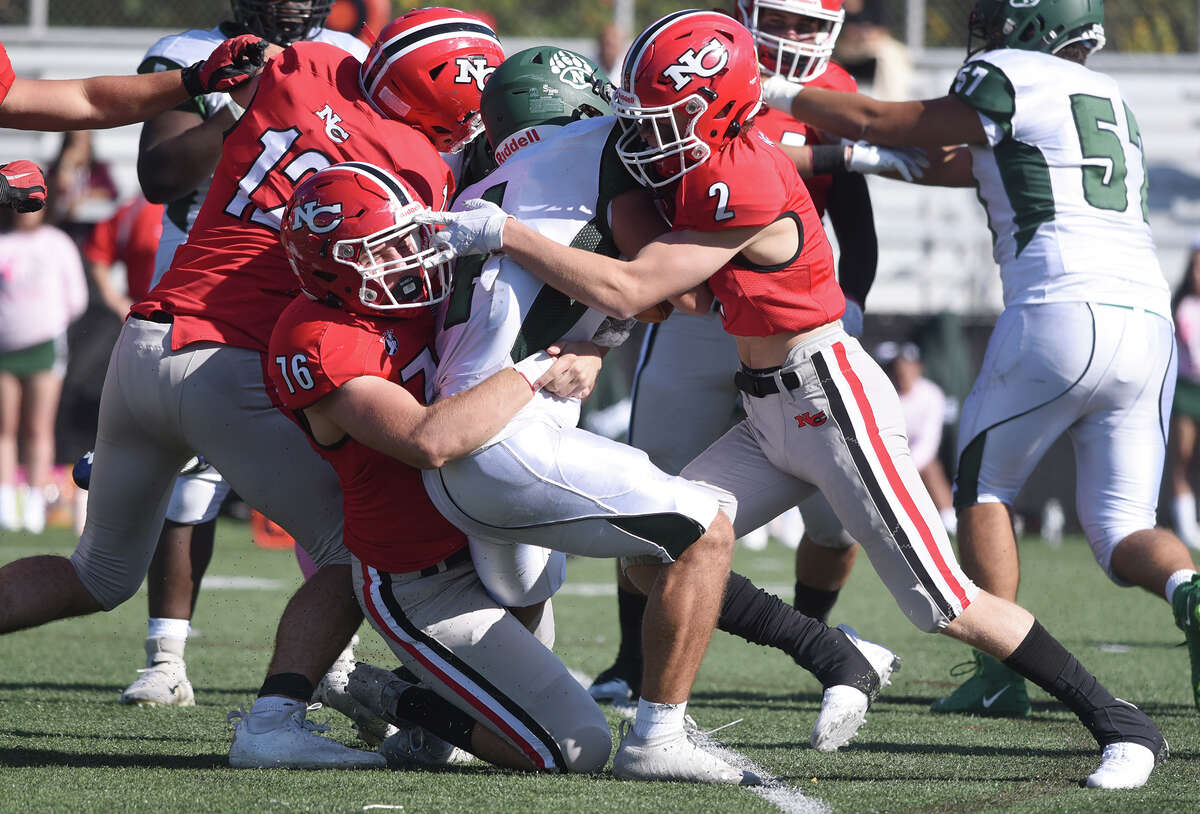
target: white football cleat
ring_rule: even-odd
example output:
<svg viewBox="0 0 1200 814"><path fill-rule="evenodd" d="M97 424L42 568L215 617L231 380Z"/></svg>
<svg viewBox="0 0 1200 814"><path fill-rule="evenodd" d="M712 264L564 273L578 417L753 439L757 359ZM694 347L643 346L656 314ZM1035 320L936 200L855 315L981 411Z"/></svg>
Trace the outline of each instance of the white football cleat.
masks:
<svg viewBox="0 0 1200 814"><path fill-rule="evenodd" d="M186 707L195 706L194 691L187 677L183 656L184 640L167 637L152 637L145 640L147 666L138 670L140 676L121 694L120 704L152 707L165 706L177 706Z"/></svg>
<svg viewBox="0 0 1200 814"><path fill-rule="evenodd" d="M472 762L473 756L418 725L410 725L399 729L385 740L379 750L386 759L389 766L394 769L407 768L414 766L437 767L466 764Z"/></svg>
<svg viewBox="0 0 1200 814"><path fill-rule="evenodd" d="M602 675L588 687L588 694L599 704L613 704L637 702L629 683L625 678L615 675L601 682Z"/></svg>
<svg viewBox="0 0 1200 814"><path fill-rule="evenodd" d="M673 781L743 785L757 785L761 782L757 775L734 767L715 755L704 750L683 730L663 737L648 739L639 738L627 721L622 723L620 744L613 760L613 775L621 779L655 781Z"/></svg>
<svg viewBox="0 0 1200 814"><path fill-rule="evenodd" d="M229 713L226 720L237 721L229 756L229 765L234 768L352 769L387 767L383 754L352 749L317 733L329 730L327 726L306 720L307 705L297 704L295 708L259 713L247 713L240 709Z"/></svg>
<svg viewBox="0 0 1200 814"><path fill-rule="evenodd" d="M373 748L379 748L385 740L400 730L357 701L348 691L349 676L348 672L331 669L322 679L315 691L312 700L339 712L352 720L359 737L362 741Z"/></svg>
<svg viewBox="0 0 1200 814"><path fill-rule="evenodd" d="M1126 789L1139 788L1146 783L1156 764L1156 755L1144 745L1130 742L1117 742L1105 746L1102 752L1101 763L1097 770L1086 779L1086 786L1090 788L1109 789Z"/></svg>
<svg viewBox="0 0 1200 814"><path fill-rule="evenodd" d="M820 752L832 752L848 743L857 733L863 724L872 699L860 689L847 685L835 685L824 690L821 707L810 737L810 744ZM860 651L878 675L880 689L890 684L892 674L900 669L900 660L893 652L883 646L860 638L854 629L844 625L837 626Z"/></svg>

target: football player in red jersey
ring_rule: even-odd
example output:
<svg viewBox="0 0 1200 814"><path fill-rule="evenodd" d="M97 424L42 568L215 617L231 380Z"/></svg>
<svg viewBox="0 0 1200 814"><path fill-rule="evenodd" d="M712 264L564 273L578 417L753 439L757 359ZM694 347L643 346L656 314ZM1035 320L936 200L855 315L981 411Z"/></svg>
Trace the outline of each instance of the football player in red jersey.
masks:
<svg viewBox="0 0 1200 814"><path fill-rule="evenodd" d="M303 718L314 688L363 618L350 590L348 555L342 544L341 494L335 472L310 448L302 430L274 406L267 384L267 343L274 321L291 300L295 282L278 239L279 217L295 186L313 172L338 161L363 158L396 172L434 206L443 206L454 182L430 139L440 137L441 119L410 118L411 124L386 118L363 76L390 77L399 56L432 67L469 63L471 70L433 72L464 101L477 100L488 71L504 58L495 34L476 19L442 9L431 20L426 10L404 54L393 54L384 39L364 63L325 43L299 42L271 60L239 101L247 111L228 135L209 194L186 243L159 285L133 308L114 349L102 397L87 522L74 556L27 558L0 569L0 630L7 631L116 606L136 591L153 553L176 472L191 455L203 454L245 499L286 529L321 568L293 597L280 622L275 653L259 698L238 725L229 760L236 767L378 766L382 756L349 749L313 733ZM389 91L401 100L409 89L390 83Z"/></svg>
<svg viewBox="0 0 1200 814"><path fill-rule="evenodd" d="M718 313L680 314L647 329L634 380L629 428L630 444L645 451L660 468L675 474L740 418L739 395L726 371L737 363L735 342L723 329ZM862 305L874 279L878 255L870 195L862 172L897 171L910 178L923 172L916 158L905 151L842 142L786 115L764 108L755 117L756 127L793 158L820 217L827 215L839 241L838 282L846 298L846 311L840 319L848 333L858 338L862 332ZM754 36L761 74L852 92L858 88L854 79L830 59L844 15L841 0L741 0L734 5L736 14ZM796 549L795 608L824 622L850 572L858 548L823 497L814 494L799 506L804 531L783 541ZM598 674L590 689L597 700L622 702L636 697L639 686L641 609L646 601L618 574L619 643L615 663ZM867 166L866 157L877 161Z"/></svg>
<svg viewBox="0 0 1200 814"><path fill-rule="evenodd" d="M108 76L63 80L30 80L16 77L6 50L0 44L0 126L18 129L44 131L111 128L143 120L159 113L191 96L234 89L249 80L262 65L265 45L257 37L244 36L225 41L207 60L183 69L150 76ZM45 204L45 185L40 169L28 162L15 162L0 166L0 205L12 206L20 211L35 211Z"/></svg>
<svg viewBox="0 0 1200 814"><path fill-rule="evenodd" d="M753 126L761 98L754 40L746 28L717 13L689 10L668 15L648 27L632 45L612 107L626 130L617 147L627 167L646 187L662 190L672 211L672 231L626 261L586 253L549 241L489 203L477 200L463 213L429 213L418 220L447 225L437 238L456 255L501 251L567 295L617 317L633 315L664 299L706 284L721 302L725 329L736 337L741 366L734 379L746 397L747 417L685 468L683 476L717 485L736 496L735 529L752 529L817 488L828 499L845 527L867 550L878 573L910 620L922 630L944 633L991 653L1065 703L1103 746L1133 742L1165 755L1165 741L1155 724L1135 706L1115 698L1023 608L979 590L961 571L935 509L909 456L898 399L884 372L838 324L845 302L834 281L831 252L812 203L786 157ZM1101 765L1121 753L1105 748Z"/></svg>
<svg viewBox="0 0 1200 814"><path fill-rule="evenodd" d="M345 546L350 550L356 596L373 627L423 684L397 683L394 673L362 664L350 676L351 691L407 727L384 743L383 753L395 763L446 763L453 743L499 766L539 771L599 771L608 760L612 737L603 713L545 644L491 598L471 564L466 537L437 511L423 487L420 471L468 454L494 436L566 362L559 360L546 370L537 357L516 363L465 391L433 402L435 305L450 293L445 263L429 269L421 262L435 253L430 228L414 225L411 216L426 208L410 184L371 164L351 161L321 170L298 187L284 212L281 239L303 291L281 315L270 341L271 374L284 405L296 414L316 450L338 472L343 492ZM413 723L427 730L413 738Z"/></svg>

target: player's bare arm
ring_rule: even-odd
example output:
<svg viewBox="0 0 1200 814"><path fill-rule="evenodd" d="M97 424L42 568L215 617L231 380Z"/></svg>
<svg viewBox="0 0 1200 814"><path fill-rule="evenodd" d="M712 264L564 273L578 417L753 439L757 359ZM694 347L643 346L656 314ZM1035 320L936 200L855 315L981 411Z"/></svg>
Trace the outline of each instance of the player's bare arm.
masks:
<svg viewBox="0 0 1200 814"><path fill-rule="evenodd" d="M0 126L31 130L62 130L110 128L142 121L174 106L191 96L207 92L227 91L243 83L257 72L263 63L262 51L249 35L225 41L207 61L182 70L123 76L106 76L66 80L44 80L16 79L0 106Z"/></svg>
<svg viewBox="0 0 1200 814"><path fill-rule="evenodd" d="M949 95L936 99L917 101L884 102L860 93L851 93L814 88L805 88L796 93L794 85L779 86L772 78L764 86L764 97L768 104L812 125L847 138L890 146L938 147L949 144L986 144L986 137L977 112L956 97ZM786 101L791 94L790 105Z"/></svg>
<svg viewBox="0 0 1200 814"><path fill-rule="evenodd" d="M143 127L140 139L137 166L139 182L147 199L155 203L164 203L176 200L190 192L212 175L220 158L224 132L234 124L235 119L227 106L206 120L193 111L178 109L168 110L147 121Z"/></svg>
<svg viewBox="0 0 1200 814"><path fill-rule="evenodd" d="M473 451L498 432L532 397L533 390L529 382L512 367L498 372L475 387L429 405L423 405L402 386L377 376L361 376L351 380L304 410L314 438L320 444L333 444L348 434L364 445L418 468L435 468Z"/></svg>
<svg viewBox="0 0 1200 814"><path fill-rule="evenodd" d="M668 298L691 291L749 245L777 241L785 230L791 230L793 250L795 245L794 227L786 222L760 227L751 227L708 232L687 230L665 234L644 246L631 260L619 260L561 245L511 218L504 227L503 251L552 287L607 314L620 318L628 318Z"/></svg>

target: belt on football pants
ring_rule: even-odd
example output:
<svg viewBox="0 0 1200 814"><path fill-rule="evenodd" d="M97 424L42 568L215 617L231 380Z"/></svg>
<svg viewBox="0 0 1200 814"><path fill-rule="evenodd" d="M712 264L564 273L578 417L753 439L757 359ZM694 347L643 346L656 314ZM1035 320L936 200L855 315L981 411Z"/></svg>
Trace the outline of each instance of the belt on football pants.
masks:
<svg viewBox="0 0 1200 814"><path fill-rule="evenodd" d="M760 398L780 392L779 381L790 391L798 388L800 384L799 376L793 371L780 373L777 380L773 371L765 375L748 373L742 369L735 373L734 379L737 389L755 398Z"/></svg>
<svg viewBox="0 0 1200 814"><path fill-rule="evenodd" d="M446 571L459 565L469 562L471 558L470 552L468 547L464 547L450 555L444 560L422 569L418 572L421 577L426 577L435 575Z"/></svg>
<svg viewBox="0 0 1200 814"><path fill-rule="evenodd" d="M169 324L173 323L174 316L168 312L161 310L154 310L148 315L144 315L137 313L131 313L130 318L162 324Z"/></svg>

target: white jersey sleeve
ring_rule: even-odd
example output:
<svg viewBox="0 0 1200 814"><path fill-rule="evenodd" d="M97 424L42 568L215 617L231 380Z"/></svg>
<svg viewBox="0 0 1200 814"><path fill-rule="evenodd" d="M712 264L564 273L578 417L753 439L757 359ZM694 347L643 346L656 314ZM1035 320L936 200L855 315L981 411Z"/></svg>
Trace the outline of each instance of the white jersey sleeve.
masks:
<svg viewBox="0 0 1200 814"><path fill-rule="evenodd" d="M1001 268L1005 305L1063 301L1087 301L1142 308L1169 316L1169 291L1158 264L1149 223L1148 184L1140 128L1112 78L1057 56L1014 49L999 49L975 55L959 71L950 92L978 111L989 144L971 147L973 171L994 239L994 258Z"/></svg>
<svg viewBox="0 0 1200 814"><path fill-rule="evenodd" d="M436 347L439 361L435 387L439 398L461 392L519 360L558 341L589 341L606 316L558 292L503 255L459 259L455 267L453 291L441 306ZM459 195L458 202L474 198L491 200L542 234L558 242L614 256L618 253L607 223L608 201L634 183L612 152L613 118L583 120L563 128L542 143L524 149L488 176ZM519 415L547 414L560 426L574 426L578 419L579 402L540 393Z"/></svg>
<svg viewBox="0 0 1200 814"><path fill-rule="evenodd" d="M218 26L207 30L194 29L167 36L159 40L147 51L138 68L138 73L145 73L178 69L206 59L219 44L238 32ZM155 286L169 268L176 248L184 242L208 191L211 180L207 179L187 194L167 204L164 212L162 236L156 254L154 272L151 281L151 287ZM368 45L346 33L322 28L313 30L308 39L330 43L350 53L361 61L368 53ZM214 93L196 97L185 104L206 120L228 105L230 98L226 93Z"/></svg>

